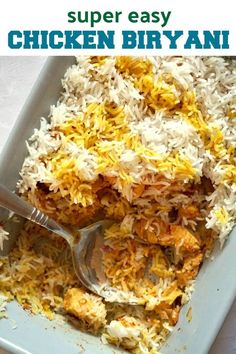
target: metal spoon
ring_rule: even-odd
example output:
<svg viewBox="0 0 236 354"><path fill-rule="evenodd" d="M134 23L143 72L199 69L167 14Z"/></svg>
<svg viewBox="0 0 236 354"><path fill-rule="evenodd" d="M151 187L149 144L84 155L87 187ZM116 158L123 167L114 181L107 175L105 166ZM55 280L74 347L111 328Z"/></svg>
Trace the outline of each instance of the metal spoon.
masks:
<svg viewBox="0 0 236 354"><path fill-rule="evenodd" d="M57 234L65 239L71 248L73 262L75 273L82 284L91 291L102 297L107 301L133 304L135 305L141 303L132 293L128 293L111 287L105 275L102 263L102 248L104 244L104 233L105 229L112 225L113 222L109 220L102 220L81 229L76 229L76 232L80 235L79 239L74 237L70 231L53 220L43 213L41 211L22 199L14 193L10 191L0 183L0 206L13 212L31 221L36 223L49 230Z"/></svg>

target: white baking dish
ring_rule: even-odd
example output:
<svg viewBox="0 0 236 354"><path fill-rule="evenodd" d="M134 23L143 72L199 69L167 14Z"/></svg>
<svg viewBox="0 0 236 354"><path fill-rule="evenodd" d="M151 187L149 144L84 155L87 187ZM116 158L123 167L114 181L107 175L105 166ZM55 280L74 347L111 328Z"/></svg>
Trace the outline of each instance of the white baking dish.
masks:
<svg viewBox="0 0 236 354"><path fill-rule="evenodd" d="M200 354L207 353L236 295L236 259L235 255L236 243L235 231L233 231L223 250L216 251L217 255L214 260L205 262L198 276L195 287L196 289L193 295L191 302L184 307L181 313L180 319L172 334L162 349L163 354L183 353L188 354ZM50 354L54 352L58 354L71 354L86 353L90 354L103 353L117 353L121 351L113 347L103 345L99 338L81 332L66 324L53 321L49 321L41 316L33 316L26 312L13 301L8 307L9 318L0 321L0 346L14 353ZM40 117L48 115L50 105L56 103L61 87L60 81L64 74L67 67L73 63L74 59L70 57L56 57L48 59L16 123L0 157L0 181L11 189L15 188L23 161L27 153L25 142L32 134L33 128L39 126ZM11 232L11 240L5 244L4 253L8 253L22 224L18 224L8 221L6 226ZM0 221L6 222L8 214L0 208ZM192 320L188 322L186 314L190 307L192 307Z"/></svg>

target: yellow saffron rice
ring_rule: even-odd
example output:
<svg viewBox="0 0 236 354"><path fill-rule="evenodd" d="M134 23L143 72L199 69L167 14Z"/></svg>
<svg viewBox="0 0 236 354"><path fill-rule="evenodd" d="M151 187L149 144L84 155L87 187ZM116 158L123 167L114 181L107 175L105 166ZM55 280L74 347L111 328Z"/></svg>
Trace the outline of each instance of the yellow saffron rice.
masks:
<svg viewBox="0 0 236 354"><path fill-rule="evenodd" d="M41 313L52 319L56 312L68 317L83 329L102 336L104 342L120 346L135 353L157 353L174 325L176 325L181 307L189 300L195 279L205 256L209 256L216 238L223 244L235 222L236 214L234 206L236 199L235 193L236 173L235 162L236 130L235 125L236 113L236 73L234 64L221 58L167 57L78 57L75 64L68 69L62 82L63 91L57 104L51 107L49 120L42 119L40 128L36 129L28 144L29 153L22 168L18 189L21 195L48 215L64 225L84 226L103 218L113 219L114 223L105 233L105 245L103 249L103 263L106 275L111 285L138 297L141 305L135 306L108 303L84 289L74 274L70 252L64 241L35 225L26 224L9 256L0 259L0 270L3 275L0 280L0 291L9 299L15 298L22 306L36 314Z"/></svg>

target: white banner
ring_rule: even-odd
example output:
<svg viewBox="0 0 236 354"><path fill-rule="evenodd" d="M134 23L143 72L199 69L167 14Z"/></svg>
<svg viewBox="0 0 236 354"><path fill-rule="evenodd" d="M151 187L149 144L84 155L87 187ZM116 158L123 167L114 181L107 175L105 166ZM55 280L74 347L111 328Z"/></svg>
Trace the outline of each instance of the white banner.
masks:
<svg viewBox="0 0 236 354"><path fill-rule="evenodd" d="M84 1L72 0L43 0L39 1L25 0L18 1L8 0L0 3L0 55L95 55L220 55L236 55L236 31L234 1L230 0L219 1L205 0L192 1L188 0L142 0L97 1L93 0Z"/></svg>

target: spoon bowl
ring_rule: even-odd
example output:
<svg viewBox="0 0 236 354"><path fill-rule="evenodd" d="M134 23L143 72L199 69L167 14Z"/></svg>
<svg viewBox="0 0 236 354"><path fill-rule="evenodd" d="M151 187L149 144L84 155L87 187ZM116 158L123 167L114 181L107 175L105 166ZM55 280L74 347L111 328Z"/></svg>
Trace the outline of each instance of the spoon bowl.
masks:
<svg viewBox="0 0 236 354"><path fill-rule="evenodd" d="M62 226L42 212L9 190L0 183L0 206L33 222L34 222L64 238L70 246L73 262L75 272L82 285L94 293L104 298L106 301L111 302L127 303L135 305L140 304L140 300L131 294L112 287L111 286L105 274L102 261L102 252L104 245L104 236L105 230L111 226L114 222L110 220L102 220L80 229L78 228L73 231L73 233L78 234L79 237L73 237L72 232L68 229Z"/></svg>

